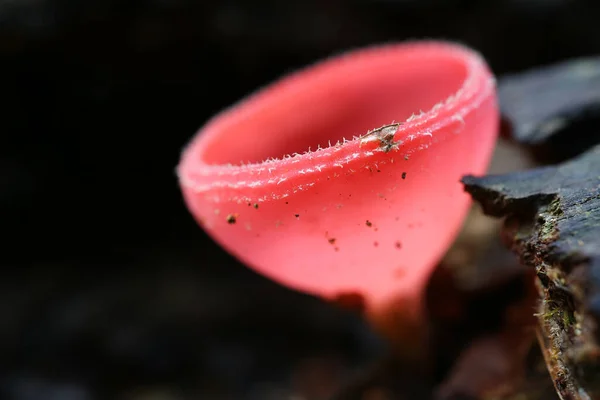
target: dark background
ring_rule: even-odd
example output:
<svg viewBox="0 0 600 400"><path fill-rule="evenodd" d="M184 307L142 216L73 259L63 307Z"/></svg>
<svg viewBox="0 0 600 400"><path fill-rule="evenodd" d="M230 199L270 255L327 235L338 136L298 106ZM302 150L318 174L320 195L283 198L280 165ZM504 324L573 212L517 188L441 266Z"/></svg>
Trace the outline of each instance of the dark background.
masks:
<svg viewBox="0 0 600 400"><path fill-rule="evenodd" d="M0 222L2 229L0 292L0 399L38 400L129 399L285 399L288 393L300 391L316 399L345 374L377 355L382 346L359 320L310 297L288 291L254 274L217 248L195 224L182 204L174 171L182 147L211 115L287 72L342 50L381 42L425 37L457 40L480 50L498 75L576 56L600 54L600 2L571 0L444 0L292 0L288 1L92 0L0 0Z"/></svg>

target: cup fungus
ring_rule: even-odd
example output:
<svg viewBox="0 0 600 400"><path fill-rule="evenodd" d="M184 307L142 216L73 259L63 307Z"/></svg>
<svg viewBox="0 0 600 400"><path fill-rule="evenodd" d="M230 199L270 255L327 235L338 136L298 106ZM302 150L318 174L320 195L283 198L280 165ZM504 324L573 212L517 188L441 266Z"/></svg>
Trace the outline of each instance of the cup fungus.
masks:
<svg viewBox="0 0 600 400"><path fill-rule="evenodd" d="M368 317L379 319L392 307L420 316L422 293L431 272L455 237L471 202L458 182L462 175L484 173L492 154L499 123L495 81L484 60L475 52L458 44L428 41L387 45L350 52L297 72L262 90L213 118L202 128L183 153L178 172L184 199L192 215L213 239L254 270L286 286L332 300L345 293L361 294Z"/></svg>

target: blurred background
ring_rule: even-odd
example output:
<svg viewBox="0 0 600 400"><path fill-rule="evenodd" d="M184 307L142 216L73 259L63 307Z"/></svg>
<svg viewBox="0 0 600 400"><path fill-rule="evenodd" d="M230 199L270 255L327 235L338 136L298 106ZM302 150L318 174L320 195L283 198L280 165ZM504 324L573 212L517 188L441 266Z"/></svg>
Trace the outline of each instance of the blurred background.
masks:
<svg viewBox="0 0 600 400"><path fill-rule="evenodd" d="M600 2L576 0L297 0L282 1L212 0L0 0L0 224L3 232L0 259L0 399L31 400L325 399L356 370L386 350L358 318L307 296L284 289L254 274L215 246L196 225L183 206L174 172L182 147L211 115L286 73L327 56L359 46L415 38L439 38L460 41L482 52L498 76L571 57L600 54Z"/></svg>

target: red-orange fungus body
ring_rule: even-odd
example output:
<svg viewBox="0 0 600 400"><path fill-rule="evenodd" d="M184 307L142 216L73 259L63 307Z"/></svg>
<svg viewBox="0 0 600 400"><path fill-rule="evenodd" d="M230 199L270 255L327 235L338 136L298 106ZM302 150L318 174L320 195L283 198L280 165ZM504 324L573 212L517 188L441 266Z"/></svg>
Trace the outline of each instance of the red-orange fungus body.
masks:
<svg viewBox="0 0 600 400"><path fill-rule="evenodd" d="M178 170L181 187L188 209L210 235L235 256L262 274L290 287L334 299L339 293L363 293L369 307L377 307L395 297L418 298L432 270L455 237L470 204L459 183L462 174L482 174L488 165L497 133L499 121L494 79L483 58L468 48L446 42L413 42L359 50L328 60L287 77L216 116L203 127L184 152ZM387 128L387 136L377 132L364 136L368 131L393 123L402 123L396 128ZM236 215L236 224L228 223L227 215Z"/></svg>

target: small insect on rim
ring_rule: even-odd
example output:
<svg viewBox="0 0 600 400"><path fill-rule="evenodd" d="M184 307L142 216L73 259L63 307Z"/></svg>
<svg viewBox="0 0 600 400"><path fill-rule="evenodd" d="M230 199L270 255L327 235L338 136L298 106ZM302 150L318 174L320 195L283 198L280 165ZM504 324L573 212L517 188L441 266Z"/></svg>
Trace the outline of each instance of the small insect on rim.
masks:
<svg viewBox="0 0 600 400"><path fill-rule="evenodd" d="M397 150L402 143L402 140L394 141L395 134L397 133L402 123L392 123L373 130L364 135L360 137L360 148L364 144L372 142L379 142L379 149L386 153L392 150Z"/></svg>

